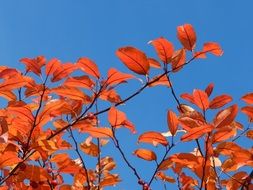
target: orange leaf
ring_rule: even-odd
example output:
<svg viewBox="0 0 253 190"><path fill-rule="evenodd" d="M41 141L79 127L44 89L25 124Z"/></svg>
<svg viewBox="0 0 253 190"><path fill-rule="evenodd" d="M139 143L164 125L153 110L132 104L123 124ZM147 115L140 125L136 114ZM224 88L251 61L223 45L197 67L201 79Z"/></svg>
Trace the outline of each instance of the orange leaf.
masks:
<svg viewBox="0 0 253 190"><path fill-rule="evenodd" d="M249 120L253 120L253 106L246 106L242 108L241 107L241 111L245 114L251 119Z"/></svg>
<svg viewBox="0 0 253 190"><path fill-rule="evenodd" d="M205 91L195 89L193 92L193 98L196 106L197 105L200 109L204 110L207 110L209 107L209 103L208 96Z"/></svg>
<svg viewBox="0 0 253 190"><path fill-rule="evenodd" d="M218 128L231 124L234 120L237 114L238 110L238 106L237 105L233 105L219 112L216 116L214 122L216 128Z"/></svg>
<svg viewBox="0 0 253 190"><path fill-rule="evenodd" d="M162 172L157 172L156 177L162 180L163 181L165 181L171 183L175 183L176 182L174 178L166 175Z"/></svg>
<svg viewBox="0 0 253 190"><path fill-rule="evenodd" d="M253 93L247 93L249 94L245 94L241 99L247 103L248 104L253 104Z"/></svg>
<svg viewBox="0 0 253 190"><path fill-rule="evenodd" d="M90 97L85 94L84 93L84 92L79 89L75 87L61 86L56 88L51 89L51 92L54 93L59 94L57 95L65 97L75 100L79 100L83 102L83 103L87 103L90 102Z"/></svg>
<svg viewBox="0 0 253 190"><path fill-rule="evenodd" d="M80 149L85 153L88 155L95 157L97 157L99 154L99 150L98 146L91 141L93 139L90 137L88 137L85 141L80 144Z"/></svg>
<svg viewBox="0 0 253 190"><path fill-rule="evenodd" d="M167 140L161 133L153 131L148 131L150 132L146 132L140 135L138 139L138 142L147 143L154 144L152 145L157 146L159 144L164 145L162 146L166 146L168 145L168 141Z"/></svg>
<svg viewBox="0 0 253 190"><path fill-rule="evenodd" d="M8 133L8 124L5 118L1 116L0 119L0 143L7 143L8 141L9 134Z"/></svg>
<svg viewBox="0 0 253 190"><path fill-rule="evenodd" d="M172 167L173 163L170 158L166 158L168 159L163 160L161 164L159 165L158 170L158 171L163 170L167 170L167 169Z"/></svg>
<svg viewBox="0 0 253 190"><path fill-rule="evenodd" d="M149 161L156 160L157 158L156 154L152 151L147 149L140 149L142 148L135 150L133 153L133 154L142 159Z"/></svg>
<svg viewBox="0 0 253 190"><path fill-rule="evenodd" d="M200 127L196 127L189 130L188 131L186 134L181 137L181 141L185 142L186 141L190 141L196 139L197 139L203 135L213 130L213 126L211 125L204 125Z"/></svg>
<svg viewBox="0 0 253 190"><path fill-rule="evenodd" d="M46 64L45 68L45 72L47 76L48 76L54 73L61 65L61 63L58 59L54 58L52 59Z"/></svg>
<svg viewBox="0 0 253 190"><path fill-rule="evenodd" d="M154 40L150 41L150 42L154 47L158 56L163 63L169 63L171 60L174 50L173 44L166 39L162 37L158 38Z"/></svg>
<svg viewBox="0 0 253 190"><path fill-rule="evenodd" d="M24 171L26 179L28 179L32 181L46 181L50 179L51 179L51 177L45 169L38 166L31 165L27 165Z"/></svg>
<svg viewBox="0 0 253 190"><path fill-rule="evenodd" d="M13 92L9 91L0 91L0 96L4 97L5 98L9 101L15 101L16 100L16 96Z"/></svg>
<svg viewBox="0 0 253 190"><path fill-rule="evenodd" d="M34 117L31 110L30 111L29 107L25 106L10 106L7 108L8 112L9 113L16 116L17 117L21 118L20 119L28 122L31 123L34 121Z"/></svg>
<svg viewBox="0 0 253 190"><path fill-rule="evenodd" d="M214 86L214 85L215 84L211 83L206 87L205 91L208 96L208 98L211 94L213 90Z"/></svg>
<svg viewBox="0 0 253 190"><path fill-rule="evenodd" d="M66 80L65 81L63 84L64 86L75 87L79 87L88 89L92 89L93 85L94 87L94 82L87 76L80 76L76 77L70 77Z"/></svg>
<svg viewBox="0 0 253 190"><path fill-rule="evenodd" d="M108 174L107 176L102 179L99 185L102 187L109 186L114 186L121 181L118 175L116 174Z"/></svg>
<svg viewBox="0 0 253 190"><path fill-rule="evenodd" d="M177 117L175 113L169 110L167 113L167 121L168 127L173 137L175 135L178 127L178 122L179 124Z"/></svg>
<svg viewBox="0 0 253 190"><path fill-rule="evenodd" d="M99 98L103 100L108 101L112 103L118 103L122 101L120 96L119 95L115 90L116 89L111 89L109 90L103 90L100 94Z"/></svg>
<svg viewBox="0 0 253 190"><path fill-rule="evenodd" d="M172 71L175 72L176 72L183 68L183 66L186 62L186 52L184 48L183 49L175 51L172 57Z"/></svg>
<svg viewBox="0 0 253 190"><path fill-rule="evenodd" d="M228 126L224 126L226 127L218 128L218 129L212 136L212 143L216 143L222 141L224 141L230 138L235 136L236 134L236 129L232 127Z"/></svg>
<svg viewBox="0 0 253 190"><path fill-rule="evenodd" d="M191 94L187 93L184 93L180 95L180 97L188 101L193 104L195 104L194 98Z"/></svg>
<svg viewBox="0 0 253 190"><path fill-rule="evenodd" d="M100 127L101 128L93 127L86 127L84 132L89 133L92 137L97 138L113 138L113 136L112 132L110 128Z"/></svg>
<svg viewBox="0 0 253 190"><path fill-rule="evenodd" d="M185 25L178 26L177 29L177 36L179 40L184 47L185 48L188 50L192 51L195 48L196 44L196 34L192 25L188 24L183 24Z"/></svg>
<svg viewBox="0 0 253 190"><path fill-rule="evenodd" d="M3 168L7 166L11 166L15 164L16 164L22 160L18 157L16 152L11 151L7 151L2 154L0 154L0 168Z"/></svg>
<svg viewBox="0 0 253 190"><path fill-rule="evenodd" d="M118 110L114 107L111 107L109 111L108 112L108 118L110 125L114 127L118 127L122 125L126 119L126 116L124 112Z"/></svg>
<svg viewBox="0 0 253 190"><path fill-rule="evenodd" d="M71 63L67 63L65 64L60 64L59 67L57 63L56 67L56 69L54 66L49 68L48 69L49 74L53 73L53 77L51 79L52 82L56 82L68 76L75 70L76 70L76 65L75 65ZM52 65L53 64L58 62L56 61L52 61Z"/></svg>
<svg viewBox="0 0 253 190"><path fill-rule="evenodd" d="M212 42L208 42L204 44L202 51L198 52L197 52L194 54L195 58L206 58L206 53L212 53L212 54L217 56L221 56L223 55L223 51L218 43Z"/></svg>
<svg viewBox="0 0 253 190"><path fill-rule="evenodd" d="M171 87L171 84L168 80L167 76L165 75L164 74L161 78L161 75L157 75L159 76L156 76L150 80L149 88L150 87L161 85L163 85L169 87ZM159 78L158 80L156 79Z"/></svg>
<svg viewBox="0 0 253 190"><path fill-rule="evenodd" d="M125 82L130 79L134 78L134 76L130 74L123 73L113 68L111 68L108 72L108 77L106 81L105 82L106 84L111 85L115 85Z"/></svg>
<svg viewBox="0 0 253 190"><path fill-rule="evenodd" d="M96 63L89 59L90 58L82 57L84 58L80 58L77 62L77 66L83 71L92 76L93 76L98 79L100 78L100 73L96 64Z"/></svg>
<svg viewBox="0 0 253 190"><path fill-rule="evenodd" d="M23 58L19 61L25 64L26 66L26 72L30 72L30 71L36 74L36 75L40 75L41 73L41 67L45 65L46 61L45 57L43 56L39 56L33 59L27 58Z"/></svg>
<svg viewBox="0 0 253 190"><path fill-rule="evenodd" d="M146 56L143 52L136 48L127 46L128 47L123 47L118 49L116 52L116 54L118 57L128 68L129 69L134 72L141 75L147 75L149 72L150 66L148 60Z"/></svg>
<svg viewBox="0 0 253 190"><path fill-rule="evenodd" d="M221 95L214 98L210 103L209 108L211 109L215 109L223 107L225 105L231 101L232 101L232 97L228 95L224 95L226 94L222 95Z"/></svg>
<svg viewBox="0 0 253 190"><path fill-rule="evenodd" d="M0 85L0 91L8 91L23 87L24 86L27 84L26 78L21 76L17 76L12 78L7 79L3 82Z"/></svg>
<svg viewBox="0 0 253 190"><path fill-rule="evenodd" d="M253 130L249 130L248 132L247 130L246 137L247 137L253 140Z"/></svg>
<svg viewBox="0 0 253 190"><path fill-rule="evenodd" d="M157 60L152 58L148 58L148 60L150 67L157 68L161 68L160 64Z"/></svg>

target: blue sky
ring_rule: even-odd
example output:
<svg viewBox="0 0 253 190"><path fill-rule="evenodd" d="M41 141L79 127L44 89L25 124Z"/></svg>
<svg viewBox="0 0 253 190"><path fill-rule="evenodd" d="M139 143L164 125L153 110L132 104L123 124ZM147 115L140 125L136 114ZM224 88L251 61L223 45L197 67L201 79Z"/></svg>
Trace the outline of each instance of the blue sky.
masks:
<svg viewBox="0 0 253 190"><path fill-rule="evenodd" d="M105 75L111 66L125 72L129 70L115 57L115 50L120 47L130 45L140 48L151 56L155 56L153 48L147 42L158 37L163 36L175 44L178 49L180 45L176 38L176 27L185 23L190 23L194 26L197 33L197 48L201 49L203 43L207 41L215 41L220 43L224 50L224 55L220 57L209 56L206 60L197 61L171 77L178 95L184 92L191 92L195 88L203 89L212 81L215 85L214 94L228 93L234 97L235 104L244 93L253 91L252 80L253 65L251 60L253 39L252 14L253 1L247 0L243 1L197 0L185 1L153 0L91 0L45 0L41 1L29 0L11 0L7 1L0 1L0 64L21 69L25 67L18 60L23 57L34 57L42 54L49 59L55 57L65 62L74 62L80 57L86 56L94 60L98 65L101 71ZM175 110L175 102L170 94L169 89L158 87L153 89L149 89L119 109L126 111L128 118L134 122L138 131L156 130L161 131L166 131L166 112L169 108ZM118 167L124 167L120 171L124 180L118 189L137 189L130 172L123 162ZM132 147L136 145L136 136L132 137L128 131L123 131L121 138L126 151L131 153ZM123 96L129 94L142 84L132 80L129 85L134 89L128 87L120 89ZM135 162L140 171L150 167L146 162L131 158ZM144 170L143 175L149 179L149 175ZM154 183L154 187L159 187L159 183ZM240 121L245 122L246 120L243 116Z"/></svg>

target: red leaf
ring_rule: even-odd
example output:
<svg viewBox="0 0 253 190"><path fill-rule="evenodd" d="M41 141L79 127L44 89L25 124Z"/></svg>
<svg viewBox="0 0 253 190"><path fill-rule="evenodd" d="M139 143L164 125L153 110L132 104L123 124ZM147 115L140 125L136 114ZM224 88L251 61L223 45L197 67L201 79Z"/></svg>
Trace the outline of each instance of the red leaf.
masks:
<svg viewBox="0 0 253 190"><path fill-rule="evenodd" d="M246 106L242 108L241 107L241 111L245 114L251 119L249 120L253 120L253 106Z"/></svg>
<svg viewBox="0 0 253 190"><path fill-rule="evenodd" d="M150 131L146 132L140 135L138 139L138 142L147 143L154 144L152 145L157 146L159 144L164 145L162 146L166 146L168 145L168 141L167 140L161 133L153 131Z"/></svg>
<svg viewBox="0 0 253 190"><path fill-rule="evenodd" d="M214 86L214 85L215 84L211 83L206 87L205 92L207 93L208 97L210 96L213 90Z"/></svg>
<svg viewBox="0 0 253 190"><path fill-rule="evenodd" d="M130 79L134 78L134 76L130 74L123 73L113 68L111 68L108 72L108 77L106 81L105 80L106 84L111 85L115 85L125 82Z"/></svg>
<svg viewBox="0 0 253 190"><path fill-rule="evenodd" d="M88 58L82 57L84 58L80 58L77 62L77 66L82 70L88 74L95 77L95 78L99 79L100 77L100 73L97 66L95 62L94 62Z"/></svg>
<svg viewBox="0 0 253 190"><path fill-rule="evenodd" d="M253 104L253 93L247 93L249 94L245 94L241 99L247 103L248 104Z"/></svg>
<svg viewBox="0 0 253 190"><path fill-rule="evenodd" d="M41 67L45 65L46 61L45 57L43 56L39 56L33 59L29 58L23 58L19 61L25 64L26 66L26 72L30 72L30 71L36 74L36 75L40 75L41 73Z"/></svg>
<svg viewBox="0 0 253 190"><path fill-rule="evenodd" d="M171 60L174 50L173 44L166 39L162 37L154 40L153 40L150 42L154 47L158 56L163 63L169 63Z"/></svg>
<svg viewBox="0 0 253 190"><path fill-rule="evenodd" d="M169 110L167 114L167 121L168 127L173 137L175 135L178 127L178 119L175 113Z"/></svg>
<svg viewBox="0 0 253 190"><path fill-rule="evenodd" d="M175 51L172 57L172 71L175 72L176 72L183 68L183 66L186 62L186 52L184 48L183 49Z"/></svg>
<svg viewBox="0 0 253 190"><path fill-rule="evenodd" d="M79 87L88 89L92 89L93 85L94 87L94 82L87 76L83 75L85 76L71 77L69 77L63 84L64 86L75 87Z"/></svg>
<svg viewBox="0 0 253 190"><path fill-rule="evenodd" d="M196 127L189 130L188 131L186 134L181 137L181 141L185 142L186 141L190 141L196 139L197 139L203 135L209 132L213 129L213 126L211 125L204 125L200 127Z"/></svg>
<svg viewBox="0 0 253 190"><path fill-rule="evenodd" d="M161 85L163 85L169 87L171 87L171 84L168 80L167 76L165 75L164 74L161 78L161 75L157 75L159 76L156 76L150 80L149 88L150 87ZM159 78L158 80L156 79Z"/></svg>
<svg viewBox="0 0 253 190"><path fill-rule="evenodd" d="M114 107L111 107L109 111L108 112L108 118L110 125L114 127L118 127L122 125L127 118L124 112L118 110Z"/></svg>
<svg viewBox="0 0 253 190"><path fill-rule="evenodd" d="M204 44L202 51L198 52L196 52L194 56L197 58L206 58L206 53L211 53L216 56L221 56L223 55L223 51L219 44L214 42L208 42Z"/></svg>
<svg viewBox="0 0 253 190"><path fill-rule="evenodd" d="M205 91L195 89L193 92L193 98L196 106L197 105L200 109L204 110L207 110L209 107L209 103L208 96Z"/></svg>
<svg viewBox="0 0 253 190"><path fill-rule="evenodd" d="M224 95L226 94L222 95L216 97L211 101L209 106L211 110L212 109L215 109L223 107L223 106L232 101L232 97L228 95Z"/></svg>
<svg viewBox="0 0 253 190"><path fill-rule="evenodd" d="M196 44L196 34L192 25L188 24L183 24L185 25L178 26L177 29L177 36L179 40L184 47L185 48L188 50L192 51L195 48Z"/></svg>
<svg viewBox="0 0 253 190"><path fill-rule="evenodd" d="M61 65L61 63L58 59L54 58L52 59L46 64L45 68L45 72L47 76L52 75Z"/></svg>
<svg viewBox="0 0 253 190"><path fill-rule="evenodd" d="M116 52L116 54L121 61L132 71L138 74L143 75L147 75L149 72L150 66L148 60L146 56L143 52L136 48L127 46L128 47L119 48Z"/></svg>
<svg viewBox="0 0 253 190"><path fill-rule="evenodd" d="M140 158L148 161L152 161L157 159L157 158L156 154L152 151L147 149L141 149L143 148L135 150L133 154Z"/></svg>
<svg viewBox="0 0 253 190"><path fill-rule="evenodd" d="M63 64L59 65L56 69L54 66L49 68L48 69L48 74L54 73L53 74L53 78L51 80L52 82L56 82L68 76L75 70L76 70L76 65L75 65L71 63L65 63L67 64ZM52 64L55 63L53 60ZM56 62L57 64L57 61Z"/></svg>
<svg viewBox="0 0 253 190"><path fill-rule="evenodd" d="M193 104L195 104L194 98L191 94L185 93L184 93L180 95L180 97L188 101Z"/></svg>
<svg viewBox="0 0 253 190"><path fill-rule="evenodd" d="M86 127L85 130L85 132L90 134L92 137L97 138L113 138L113 136L112 132L110 128L100 127L99 128L95 127Z"/></svg>
<svg viewBox="0 0 253 190"><path fill-rule="evenodd" d="M150 65L150 67L157 68L161 68L160 64L157 60L152 58L148 58L148 61Z"/></svg>
<svg viewBox="0 0 253 190"><path fill-rule="evenodd" d="M217 128L219 129L212 135L212 143L215 143L227 140L228 139L235 136L236 134L236 128L229 126L225 126L221 128Z"/></svg>
<svg viewBox="0 0 253 190"><path fill-rule="evenodd" d="M238 106L237 105L233 105L219 112L216 116L214 122L216 128L218 128L231 124L234 120L237 114L238 110Z"/></svg>

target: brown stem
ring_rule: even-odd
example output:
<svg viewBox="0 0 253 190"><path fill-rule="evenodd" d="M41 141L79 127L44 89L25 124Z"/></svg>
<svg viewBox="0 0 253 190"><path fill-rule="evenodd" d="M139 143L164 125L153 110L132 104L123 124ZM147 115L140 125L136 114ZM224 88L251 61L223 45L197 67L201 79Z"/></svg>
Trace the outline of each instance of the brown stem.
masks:
<svg viewBox="0 0 253 190"><path fill-rule="evenodd" d="M113 135L113 141L115 146L119 151L123 159L128 166L133 172L135 176L136 176L139 181L141 178L136 169L134 168L136 167L133 167L126 157L125 154L122 149L119 143L119 141L116 136L115 129L116 128L112 127L111 128Z"/></svg>
<svg viewBox="0 0 253 190"><path fill-rule="evenodd" d="M73 141L75 146L75 150L78 155L80 159L82 164L85 171L85 173L87 180L87 184L89 190L90 188L90 181L88 173L88 170L82 157L78 147L78 144L74 136L71 128L69 128L70 135Z"/></svg>

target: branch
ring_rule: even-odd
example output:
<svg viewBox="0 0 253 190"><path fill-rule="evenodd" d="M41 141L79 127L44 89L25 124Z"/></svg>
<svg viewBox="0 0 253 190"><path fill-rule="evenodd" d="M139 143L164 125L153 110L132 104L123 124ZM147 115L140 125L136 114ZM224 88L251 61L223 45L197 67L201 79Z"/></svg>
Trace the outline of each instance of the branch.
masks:
<svg viewBox="0 0 253 190"><path fill-rule="evenodd" d="M75 138L74 137L73 133L71 128L69 128L70 135L73 141L75 146L75 150L78 155L80 159L82 164L85 171L85 173L87 180L88 189L90 189L90 182L88 172L88 170L82 157L78 147L78 144Z"/></svg>

